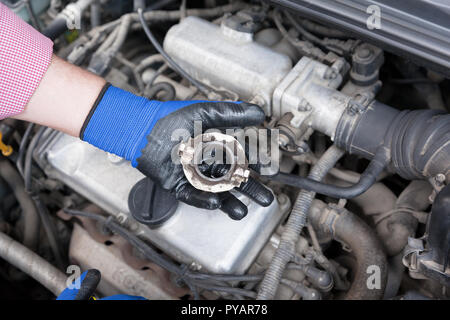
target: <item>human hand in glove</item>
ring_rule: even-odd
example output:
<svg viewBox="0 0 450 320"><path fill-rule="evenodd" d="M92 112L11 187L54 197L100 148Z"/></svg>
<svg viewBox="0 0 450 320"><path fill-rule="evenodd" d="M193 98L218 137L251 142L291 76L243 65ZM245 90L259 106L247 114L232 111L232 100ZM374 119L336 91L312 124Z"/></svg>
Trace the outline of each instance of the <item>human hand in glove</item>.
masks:
<svg viewBox="0 0 450 320"><path fill-rule="evenodd" d="M213 193L197 190L185 178L182 165L172 162L172 153L181 141L172 139L172 135L176 129L185 129L192 137L194 133L194 121L201 121L203 129L241 127L257 125L264 121L264 113L259 106L241 102L175 101L162 102L148 100L107 84L105 85L85 121L80 133L80 138L99 148L122 157L131 161L132 165L161 186L164 189L173 193L177 199L195 207L207 209L220 209L226 213L233 219L240 220L247 214L247 207L230 192ZM273 195L269 190L251 178L236 189L262 206L268 206L273 200Z"/></svg>
<svg viewBox="0 0 450 320"><path fill-rule="evenodd" d="M95 269L89 269L81 274L79 278L74 281L71 286L63 290L57 298L56 300L88 300L93 299L96 289L101 279L101 275L99 271ZM105 297L99 300L145 300L145 298L138 296L134 296L123 294L119 294L111 296Z"/></svg>

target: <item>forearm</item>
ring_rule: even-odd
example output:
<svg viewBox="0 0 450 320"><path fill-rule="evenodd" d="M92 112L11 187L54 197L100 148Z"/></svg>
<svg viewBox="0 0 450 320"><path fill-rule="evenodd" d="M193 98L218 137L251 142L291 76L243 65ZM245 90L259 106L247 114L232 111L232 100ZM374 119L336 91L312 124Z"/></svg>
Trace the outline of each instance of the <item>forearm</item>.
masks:
<svg viewBox="0 0 450 320"><path fill-rule="evenodd" d="M25 108L24 112L14 116L14 118L28 121L47 126L77 137L84 122L98 95L105 83L104 79L78 67L68 63L53 54L50 65Z"/></svg>

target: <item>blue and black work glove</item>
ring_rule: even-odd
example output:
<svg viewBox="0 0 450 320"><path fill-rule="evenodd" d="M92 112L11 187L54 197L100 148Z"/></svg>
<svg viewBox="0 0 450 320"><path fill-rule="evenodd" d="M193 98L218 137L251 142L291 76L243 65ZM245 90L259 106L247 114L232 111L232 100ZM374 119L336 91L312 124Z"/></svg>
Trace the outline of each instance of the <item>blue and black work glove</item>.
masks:
<svg viewBox="0 0 450 320"><path fill-rule="evenodd" d="M69 287L63 290L56 300L94 300L94 293L101 279L101 275L99 271L95 269L89 269L81 274L80 277L73 282L71 287ZM115 295L106 297L98 300L145 300L145 298L138 296L134 296L122 294Z"/></svg>
<svg viewBox="0 0 450 320"><path fill-rule="evenodd" d="M80 132L80 138L97 147L131 161L132 165L166 190L174 194L177 199L195 207L207 209L220 209L229 215L232 219L239 220L246 216L248 209L242 202L229 192L213 193L197 190L186 180L181 163L177 164L172 161L172 153L174 149L180 142L172 139L172 133L178 129L183 129L188 131L192 137L194 133L194 121L201 121L203 130L251 126L261 124L265 117L263 110L256 105L245 103L197 101L172 101L164 102L146 99L110 85L106 84L99 95ZM262 206L268 206L273 200L273 195L267 188L250 178L246 183L241 185L237 190L249 197Z"/></svg>

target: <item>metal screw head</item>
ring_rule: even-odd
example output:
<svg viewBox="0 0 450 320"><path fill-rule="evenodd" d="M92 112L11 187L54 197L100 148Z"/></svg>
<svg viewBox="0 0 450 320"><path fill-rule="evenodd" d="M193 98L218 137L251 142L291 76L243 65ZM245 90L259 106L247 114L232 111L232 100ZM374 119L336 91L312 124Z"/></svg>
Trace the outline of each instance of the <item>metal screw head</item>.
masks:
<svg viewBox="0 0 450 320"><path fill-rule="evenodd" d="M311 107L307 100L301 97L298 103L297 110L300 111L310 111L311 109Z"/></svg>
<svg viewBox="0 0 450 320"><path fill-rule="evenodd" d="M446 180L446 176L444 174L440 173L435 176L435 181L440 184L443 184Z"/></svg>

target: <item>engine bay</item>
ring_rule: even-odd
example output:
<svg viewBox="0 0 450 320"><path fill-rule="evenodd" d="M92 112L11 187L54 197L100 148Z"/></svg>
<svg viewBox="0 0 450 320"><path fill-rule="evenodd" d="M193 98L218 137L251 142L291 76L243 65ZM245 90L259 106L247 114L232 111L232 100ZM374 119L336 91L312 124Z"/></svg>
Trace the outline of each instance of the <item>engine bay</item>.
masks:
<svg viewBox="0 0 450 320"><path fill-rule="evenodd" d="M0 239L2 279L19 296L22 287L31 287L30 298L49 299L62 289L73 265L83 270L98 269L103 277L95 293L100 297L122 293L153 299L240 299L283 300L448 299L450 295L450 119L449 42L450 28L443 23L436 29L436 40L427 54L415 54L425 46L418 35L416 49L411 45L393 49L386 32L377 41L337 23L337 17L330 14L330 25L324 23L322 14L333 7L309 8L306 1L148 1L141 15L133 11L133 1L100 0L56 1L32 1L31 15L23 13L31 24L36 23L45 35L55 20L77 16L82 25L54 37L56 55L102 77L115 86L147 98L157 100L244 101L261 106L266 116L264 124L254 130L276 130L275 147L257 135L249 144L263 149L276 164L260 172L237 168L264 185L274 194L274 201L265 207L232 190L249 209L243 220L233 220L220 210L204 210L183 203L154 183L124 159L54 129L10 119L0 121L1 140L15 151L0 160L0 231L9 238ZM17 245L17 257L1 246ZM365 10L364 1L358 3Z"/></svg>

